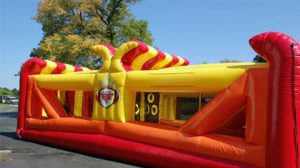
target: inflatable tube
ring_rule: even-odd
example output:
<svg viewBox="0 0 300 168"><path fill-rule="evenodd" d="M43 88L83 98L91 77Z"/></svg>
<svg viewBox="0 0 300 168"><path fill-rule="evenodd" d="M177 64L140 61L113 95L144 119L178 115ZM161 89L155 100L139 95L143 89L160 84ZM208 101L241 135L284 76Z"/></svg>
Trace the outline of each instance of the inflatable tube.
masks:
<svg viewBox="0 0 300 168"><path fill-rule="evenodd" d="M255 168L255 166L235 162L231 162L227 160L218 159L209 157L202 155L194 155L190 153L179 151L174 150L157 146L153 146L133 141L130 141L109 136L102 135L86 134L80 134L60 132L48 132L46 133L41 131L27 130L24 133L24 140L30 140L36 142L48 144L59 147L62 147L82 152L95 154L99 156L103 156L121 159L121 160L125 160L140 164L149 165L156 167L201 167L220 168L218 167L227 168ZM172 161L170 164L170 159Z"/></svg>
<svg viewBox="0 0 300 168"><path fill-rule="evenodd" d="M300 65L300 47L299 43L289 36L281 33L273 32L268 32L253 37L250 41L250 44L255 51L266 59L267 59L270 64L270 71L269 80L274 82L269 84L268 105L268 109L267 116L269 120L267 126L267 145L266 166L275 168L280 167L300 167L299 162L299 149L298 145L300 141L299 137L300 131L298 127L300 122L299 111L300 113L300 73L299 69Z"/></svg>
<svg viewBox="0 0 300 168"><path fill-rule="evenodd" d="M88 68L33 58L29 59L23 66L21 72L20 102L18 118L17 136L23 139L102 156L106 156L154 167L261 167L272 168L299 167L299 131L297 127L299 120L300 95L299 90L299 62L300 55L299 44L289 36L279 33L269 32L254 37L249 41L255 51L267 59L269 63L239 63L188 65L189 61L181 57L175 56L156 49L138 41L131 41L123 44L117 49L107 44L100 44L93 47L92 51L103 59L103 66L98 70L89 70Z"/></svg>

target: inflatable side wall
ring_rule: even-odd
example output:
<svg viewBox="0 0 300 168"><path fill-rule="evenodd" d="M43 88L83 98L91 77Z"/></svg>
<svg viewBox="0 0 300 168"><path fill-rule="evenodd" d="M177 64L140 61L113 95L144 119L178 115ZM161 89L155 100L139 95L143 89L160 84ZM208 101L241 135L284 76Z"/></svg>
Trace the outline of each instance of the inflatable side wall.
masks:
<svg viewBox="0 0 300 168"><path fill-rule="evenodd" d="M299 119L300 97L299 89L300 85L299 73L300 53L299 44L289 36L279 33L269 32L255 36L250 40L250 44L255 51L266 59L270 63L239 63L188 65L189 61L184 58L163 52L137 41L130 41L123 44L117 49L107 44L96 45L91 50L103 59L103 64L99 70L90 70L86 68L35 58L29 59L23 66L21 72L20 100L17 133L18 138L97 155L109 157L155 167L263 167L272 168L299 167L298 145L299 141L297 125Z"/></svg>
<svg viewBox="0 0 300 168"><path fill-rule="evenodd" d="M270 65L269 70L269 81L273 81L269 83L268 102L268 110L267 115L268 121L267 130L267 144L266 167L295 167L299 168L299 153L300 131L298 127L300 123L300 55L300 44L287 35L280 33L270 32L257 35L250 40L250 44L255 51L266 59L267 59Z"/></svg>

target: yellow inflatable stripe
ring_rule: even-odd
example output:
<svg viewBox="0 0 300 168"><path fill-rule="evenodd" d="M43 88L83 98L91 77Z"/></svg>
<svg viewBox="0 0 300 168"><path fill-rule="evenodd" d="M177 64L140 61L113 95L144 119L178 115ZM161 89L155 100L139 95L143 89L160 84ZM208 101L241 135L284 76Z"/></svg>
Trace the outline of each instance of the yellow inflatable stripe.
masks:
<svg viewBox="0 0 300 168"><path fill-rule="evenodd" d="M121 59L123 55L124 55L131 50L137 47L139 43L134 41L129 41L131 42L124 43L117 49L115 54L113 58L112 56L112 59Z"/></svg>
<svg viewBox="0 0 300 168"><path fill-rule="evenodd" d="M152 58L156 57L156 56L158 53L158 51L152 47L148 46L149 50L145 53L140 55L136 58L134 60L131 65L132 69L137 70L141 70L143 65L149 60Z"/></svg>
<svg viewBox="0 0 300 168"><path fill-rule="evenodd" d="M58 90L58 95L57 93L58 98L63 106L64 105L65 105L66 100L65 91L62 91Z"/></svg>
<svg viewBox="0 0 300 168"><path fill-rule="evenodd" d="M74 72L75 71L75 67L71 65L67 64L65 64L66 68L62 73L62 74L70 72Z"/></svg>
<svg viewBox="0 0 300 168"><path fill-rule="evenodd" d="M75 91L75 95L74 110L74 116L79 117L81 116L82 112L82 105L83 95L83 91Z"/></svg>
<svg viewBox="0 0 300 168"><path fill-rule="evenodd" d="M47 113L45 111L43 107L42 109L42 117L47 117Z"/></svg>
<svg viewBox="0 0 300 168"><path fill-rule="evenodd" d="M178 69L177 71L171 70L167 68L163 70L151 71L130 71L127 75L126 88L132 91L139 91L144 90L156 92L161 92L159 91L168 92L187 92L185 91L194 92L217 92L226 88L235 80L247 70L240 68L232 68L226 67L212 68L192 69L188 69L188 67L184 69ZM222 75L219 74L222 73Z"/></svg>
<svg viewBox="0 0 300 168"><path fill-rule="evenodd" d="M184 59L181 57L177 56L175 56L179 58L179 61L174 65L171 67L176 67L180 66L184 63Z"/></svg>
<svg viewBox="0 0 300 168"><path fill-rule="evenodd" d="M60 101L61 99L61 91L58 90L57 93L57 97Z"/></svg>
<svg viewBox="0 0 300 168"><path fill-rule="evenodd" d="M81 67L82 69L82 71L90 71L90 69L85 67Z"/></svg>
<svg viewBox="0 0 300 168"><path fill-rule="evenodd" d="M170 54L166 53L164 53L166 57L164 57L166 58L162 60L155 64L151 69L152 70L154 70L161 69L167 65L172 61L172 56Z"/></svg>
<svg viewBox="0 0 300 168"><path fill-rule="evenodd" d="M94 83L94 74L82 74L78 75L74 74L53 74L49 75L34 75L34 77L40 88L48 89L53 90L59 90L63 91L68 90L77 90L92 91L94 86L93 81Z"/></svg>
<svg viewBox="0 0 300 168"><path fill-rule="evenodd" d="M100 45L96 45L92 47L92 51L102 58L102 59L106 60L110 60L111 56L112 57L110 52L108 48L106 46Z"/></svg>
<svg viewBox="0 0 300 168"><path fill-rule="evenodd" d="M268 64L266 63L224 63L220 64L221 63L217 64L208 64L192 65L184 66L172 67L158 70L161 71L169 71L167 72L174 71L188 70L199 69L197 70L208 68L226 68L224 67L233 68L240 68L244 69L255 68L267 68L268 66Z"/></svg>
<svg viewBox="0 0 300 168"><path fill-rule="evenodd" d="M40 74L50 74L56 69L57 65L56 63L48 60L45 60L47 64L42 70Z"/></svg>
<svg viewBox="0 0 300 168"><path fill-rule="evenodd" d="M102 107L101 107L99 103L96 99L96 96L93 97L95 97L93 103L94 101L93 106L93 110L92 119L97 120L105 120L106 118L106 110Z"/></svg>

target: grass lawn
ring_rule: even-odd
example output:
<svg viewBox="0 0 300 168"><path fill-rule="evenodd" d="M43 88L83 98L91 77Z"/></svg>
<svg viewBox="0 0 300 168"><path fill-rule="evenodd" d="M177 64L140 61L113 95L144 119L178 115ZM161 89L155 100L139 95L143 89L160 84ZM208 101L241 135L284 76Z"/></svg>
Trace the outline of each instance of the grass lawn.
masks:
<svg viewBox="0 0 300 168"><path fill-rule="evenodd" d="M0 108L12 106L10 104L6 104L0 103Z"/></svg>

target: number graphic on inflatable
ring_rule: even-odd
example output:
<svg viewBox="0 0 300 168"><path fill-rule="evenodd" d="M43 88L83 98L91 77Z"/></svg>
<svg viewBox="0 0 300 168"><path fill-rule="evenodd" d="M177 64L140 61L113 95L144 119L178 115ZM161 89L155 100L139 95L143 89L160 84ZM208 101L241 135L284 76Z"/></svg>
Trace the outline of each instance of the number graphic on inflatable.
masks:
<svg viewBox="0 0 300 168"><path fill-rule="evenodd" d="M141 93L139 92L136 93L135 109L135 114L134 118L135 116L135 121L140 121L141 117L141 111L142 113L140 106L141 108Z"/></svg>
<svg viewBox="0 0 300 168"><path fill-rule="evenodd" d="M152 105L151 108L151 114L154 116L158 114L158 109L157 105Z"/></svg>
<svg viewBox="0 0 300 168"><path fill-rule="evenodd" d="M136 104L135 107L135 113L137 116L140 112L140 109L138 104Z"/></svg>
<svg viewBox="0 0 300 168"><path fill-rule="evenodd" d="M147 100L149 103L153 103L155 99L155 97L153 93L151 93L147 96Z"/></svg>
<svg viewBox="0 0 300 168"><path fill-rule="evenodd" d="M158 109L157 105L153 104L155 105L151 105L151 109L149 105L147 105L145 110L145 114L149 114L151 111L151 113L153 116L157 115L158 111ZM137 112L136 113L137 115Z"/></svg>
<svg viewBox="0 0 300 168"><path fill-rule="evenodd" d="M148 105L147 105L145 110L145 114L149 114L150 110L150 106Z"/></svg>
<svg viewBox="0 0 300 168"><path fill-rule="evenodd" d="M158 92L145 92L145 104L144 102L145 117L144 121L148 122L157 123L159 122L159 102L160 96Z"/></svg>

